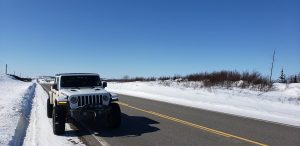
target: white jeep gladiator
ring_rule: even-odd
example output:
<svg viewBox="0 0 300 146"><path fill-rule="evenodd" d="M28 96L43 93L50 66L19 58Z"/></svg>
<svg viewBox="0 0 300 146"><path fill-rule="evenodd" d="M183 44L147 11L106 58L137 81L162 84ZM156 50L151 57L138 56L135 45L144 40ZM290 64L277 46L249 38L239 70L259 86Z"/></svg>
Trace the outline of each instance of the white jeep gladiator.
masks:
<svg viewBox="0 0 300 146"><path fill-rule="evenodd" d="M94 120L98 124L102 123L100 121L104 121L105 126L109 128L116 128L120 126L121 120L121 113L119 105L115 101L119 100L117 96L108 92L104 89L108 84L105 82L101 82L100 76L98 74L90 73L65 73L55 75L55 80L49 92L49 97L47 101L47 117L53 119L53 130L54 134L59 135L65 133L65 124L69 119L82 120Z"/></svg>

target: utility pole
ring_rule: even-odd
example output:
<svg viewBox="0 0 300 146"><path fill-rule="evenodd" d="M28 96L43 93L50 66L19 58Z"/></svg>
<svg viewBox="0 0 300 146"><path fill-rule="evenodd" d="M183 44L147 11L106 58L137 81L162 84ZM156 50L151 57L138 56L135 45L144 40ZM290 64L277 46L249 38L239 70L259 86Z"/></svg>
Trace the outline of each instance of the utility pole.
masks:
<svg viewBox="0 0 300 146"><path fill-rule="evenodd" d="M5 73L7 76L7 65L6 63L6 68Z"/></svg>
<svg viewBox="0 0 300 146"><path fill-rule="evenodd" d="M272 64L271 69L271 73L269 81L270 79L270 83L272 83L272 77L274 64L275 58L275 53L276 49L274 49L273 56Z"/></svg>

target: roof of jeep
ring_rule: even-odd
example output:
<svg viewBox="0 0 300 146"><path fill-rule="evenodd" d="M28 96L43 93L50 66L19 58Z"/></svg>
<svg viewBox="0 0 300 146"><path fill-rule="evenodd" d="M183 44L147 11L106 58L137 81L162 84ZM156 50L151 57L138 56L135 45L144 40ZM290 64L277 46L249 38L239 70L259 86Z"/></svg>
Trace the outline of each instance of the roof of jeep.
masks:
<svg viewBox="0 0 300 146"><path fill-rule="evenodd" d="M94 75L99 76L99 74L95 73L61 73L59 74L54 75L57 76L70 76L83 75Z"/></svg>

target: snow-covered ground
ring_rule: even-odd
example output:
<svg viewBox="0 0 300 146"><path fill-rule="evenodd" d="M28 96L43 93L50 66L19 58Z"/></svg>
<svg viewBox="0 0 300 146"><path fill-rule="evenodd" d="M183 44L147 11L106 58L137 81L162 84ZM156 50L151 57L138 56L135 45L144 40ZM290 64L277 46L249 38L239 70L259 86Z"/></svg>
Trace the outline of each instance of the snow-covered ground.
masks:
<svg viewBox="0 0 300 146"><path fill-rule="evenodd" d="M46 104L47 94L40 85L33 82L25 82L19 81L14 79L9 76L4 75L0 75L0 118L1 116L0 125L0 146L13 145L19 140L24 140L23 145L29 146L42 145L42 146L47 145L63 146L68 145L85 145L73 134L71 136L72 132L68 132L63 136L55 136L52 131L52 123L51 119L47 118L46 111ZM26 125L25 125L24 136L16 138L16 133L23 131L15 128L20 127L20 122L24 128L24 123L28 122L29 120L29 124L28 129ZM66 131L71 131L70 126L66 123ZM25 119L21 118L25 112L26 116L25 114ZM27 121L21 121L26 119Z"/></svg>
<svg viewBox="0 0 300 146"><path fill-rule="evenodd" d="M107 90L115 93L129 95L144 98L172 103L187 106L204 109L231 114L276 122L296 126L300 126L300 83L287 85L285 84L275 84L273 90L268 92L263 92L237 88L227 89L219 87L205 88L192 88L195 87L201 87L201 85L195 85L195 82L183 82L167 81L168 83L157 81L152 82L139 82L117 83L112 82L108 84ZM121 97L119 101L122 101Z"/></svg>
<svg viewBox="0 0 300 146"><path fill-rule="evenodd" d="M34 84L32 83L18 81L9 76L4 75L0 75L0 118L1 116L0 125L0 145L8 145L12 138L15 132L15 130L17 126L19 118L22 113L21 114L22 106L22 101L29 97L25 95L30 94L31 90L28 88Z"/></svg>

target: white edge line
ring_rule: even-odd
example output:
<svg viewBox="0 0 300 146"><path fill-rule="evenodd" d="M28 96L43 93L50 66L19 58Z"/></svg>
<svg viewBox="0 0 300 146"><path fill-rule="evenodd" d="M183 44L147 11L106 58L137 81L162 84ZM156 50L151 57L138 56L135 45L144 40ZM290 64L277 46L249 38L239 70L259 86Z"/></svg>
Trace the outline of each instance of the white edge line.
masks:
<svg viewBox="0 0 300 146"><path fill-rule="evenodd" d="M81 123L82 126L87 130L88 130L88 131L92 137L93 136L102 146L110 146L110 144L107 144L109 143L105 141L102 137L98 136L95 135L93 131L92 133L92 130L91 130L84 125L86 124Z"/></svg>

